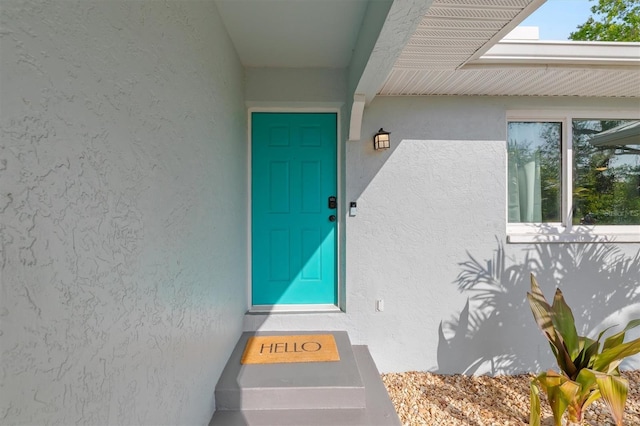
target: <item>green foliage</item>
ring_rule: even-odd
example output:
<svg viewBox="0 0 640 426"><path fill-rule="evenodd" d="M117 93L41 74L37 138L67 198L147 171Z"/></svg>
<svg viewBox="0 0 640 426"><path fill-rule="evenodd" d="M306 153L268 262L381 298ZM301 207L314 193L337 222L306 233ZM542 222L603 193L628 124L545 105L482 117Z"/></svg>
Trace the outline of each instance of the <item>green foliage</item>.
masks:
<svg viewBox="0 0 640 426"><path fill-rule="evenodd" d="M570 34L569 38L573 40L596 41L611 41L634 42L640 41L640 0L598 0L597 4L591 7L591 12L595 15L588 18L587 22L577 27L577 31Z"/></svg>
<svg viewBox="0 0 640 426"><path fill-rule="evenodd" d="M629 122L624 120L573 120L573 127L574 182L573 191L573 224L580 224L582 219L590 216L593 220L584 224L619 225L638 225L640 210L640 192L638 191L640 182L640 164L637 159L640 158L640 151L634 151L635 145L628 145L626 151L617 146L595 146L591 144L591 138L599 133Z"/></svg>
<svg viewBox="0 0 640 426"><path fill-rule="evenodd" d="M609 329L603 330L595 340L578 335L572 311L565 301L561 291L557 289L551 306L546 299L532 273L531 278L531 291L527 296L534 318L548 340L559 367L560 373L551 370L539 374L531 383L530 402L531 406L530 425L540 426L540 387L546 394L553 413L555 425L560 426L563 414L567 411L570 421L578 423L582 421L583 413L590 404L599 399L603 399L617 425L621 425L628 391L628 381L621 377L618 367L625 358L640 352L640 338L624 343L625 332L640 325L640 319L633 320L621 331L606 338L600 351L600 340Z"/></svg>

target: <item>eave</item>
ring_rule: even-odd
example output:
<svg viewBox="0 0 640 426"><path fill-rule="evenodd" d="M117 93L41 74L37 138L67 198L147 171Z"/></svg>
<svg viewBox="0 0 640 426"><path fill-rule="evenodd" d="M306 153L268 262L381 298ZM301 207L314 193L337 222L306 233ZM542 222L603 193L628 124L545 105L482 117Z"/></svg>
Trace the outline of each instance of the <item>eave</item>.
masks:
<svg viewBox="0 0 640 426"><path fill-rule="evenodd" d="M491 48L478 59L468 63L466 67L493 64L502 66L515 64L537 66L573 65L617 68L622 67L628 67L632 69L640 70L640 43L560 41L535 41L503 40Z"/></svg>

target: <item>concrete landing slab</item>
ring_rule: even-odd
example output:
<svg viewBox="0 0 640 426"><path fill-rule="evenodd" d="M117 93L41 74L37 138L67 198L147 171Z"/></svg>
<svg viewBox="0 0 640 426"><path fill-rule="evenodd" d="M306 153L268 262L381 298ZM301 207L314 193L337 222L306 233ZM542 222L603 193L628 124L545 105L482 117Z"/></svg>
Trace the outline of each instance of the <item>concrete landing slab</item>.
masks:
<svg viewBox="0 0 640 426"><path fill-rule="evenodd" d="M217 410L241 410L338 409L361 408L365 407L365 390L347 333L343 331L324 332L320 331L301 332L249 332L243 333L218 381L215 393ZM266 335L279 336L293 335L333 334L340 357L340 361L330 362L290 363L282 364L248 364L242 365L240 361L249 337Z"/></svg>

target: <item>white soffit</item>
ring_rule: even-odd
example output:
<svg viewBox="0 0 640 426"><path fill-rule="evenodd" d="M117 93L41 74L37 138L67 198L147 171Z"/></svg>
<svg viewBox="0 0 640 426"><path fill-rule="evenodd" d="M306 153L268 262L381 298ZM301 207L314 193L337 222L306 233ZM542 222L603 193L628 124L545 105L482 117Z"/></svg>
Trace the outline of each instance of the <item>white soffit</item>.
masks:
<svg viewBox="0 0 640 426"><path fill-rule="evenodd" d="M378 94L383 95L475 95L498 96L574 96L597 97L640 97L640 43L551 42L511 40L498 41L544 2L539 0L435 0L418 28L404 49Z"/></svg>
<svg viewBox="0 0 640 426"><path fill-rule="evenodd" d="M522 68L493 68L432 71L424 70L400 70L394 69L381 90L379 95L468 95L491 96L571 96L594 97L640 97L640 71L625 69L621 70L547 67L548 68Z"/></svg>
<svg viewBox="0 0 640 426"><path fill-rule="evenodd" d="M456 69L473 58L479 56L510 31L529 14L545 1L543 0L434 0L417 29L403 50L395 65L398 69Z"/></svg>

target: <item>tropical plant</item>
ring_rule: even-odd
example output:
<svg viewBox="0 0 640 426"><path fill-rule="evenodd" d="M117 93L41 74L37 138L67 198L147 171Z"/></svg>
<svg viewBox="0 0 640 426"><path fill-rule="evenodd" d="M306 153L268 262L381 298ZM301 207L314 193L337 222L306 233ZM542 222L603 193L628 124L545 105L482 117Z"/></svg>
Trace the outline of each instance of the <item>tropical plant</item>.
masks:
<svg viewBox="0 0 640 426"><path fill-rule="evenodd" d="M606 338L600 349L600 340L611 327L600 332L596 340L577 334L573 313L565 301L562 293L558 287L551 305L546 300L533 274L531 274L531 292L526 294L536 322L547 338L557 362L560 373L551 370L541 373L532 380L530 387L530 426L540 426L540 388L546 393L553 415L556 426L560 426L564 413L568 412L568 421L581 424L583 414L588 406L602 397L617 426L623 425L623 416L628 390L628 381L620 376L619 365L627 357L640 352L640 338L624 343L625 333L640 325L640 319L634 319L621 331Z"/></svg>

